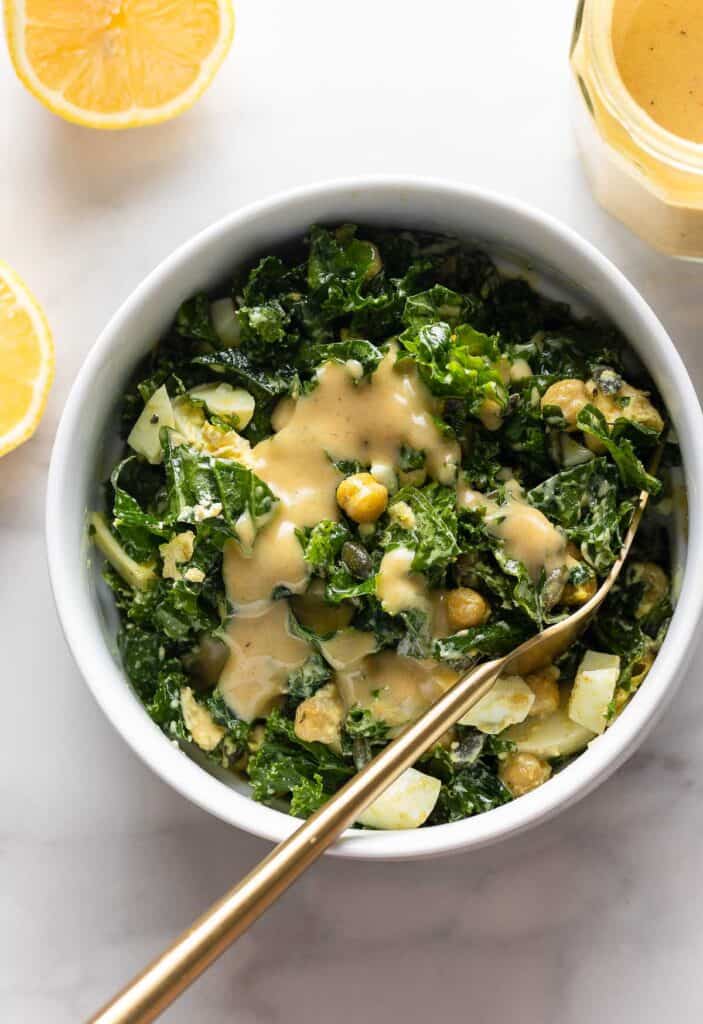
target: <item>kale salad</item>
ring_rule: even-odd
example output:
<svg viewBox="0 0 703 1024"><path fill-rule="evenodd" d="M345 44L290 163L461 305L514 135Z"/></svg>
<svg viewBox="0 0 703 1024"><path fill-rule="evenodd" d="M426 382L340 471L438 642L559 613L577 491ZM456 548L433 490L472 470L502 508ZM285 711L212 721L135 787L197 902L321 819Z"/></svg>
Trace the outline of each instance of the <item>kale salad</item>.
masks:
<svg viewBox="0 0 703 1024"><path fill-rule="evenodd" d="M105 511L91 514L89 532L106 559L104 573L120 614L119 649L125 671L147 712L171 740L248 779L254 798L304 817L315 810L475 662L502 654L587 601L616 559L641 489L654 498L620 580L584 636L553 663L499 679L490 692L359 819L362 827L419 827L459 820L501 805L539 786L602 733L623 709L650 669L672 615L664 484L646 470L654 447L667 435L663 466L676 461L676 449L650 381L617 330L540 294L522 277L501 273L488 256L449 237L346 225L311 228L304 240L239 272L212 295L198 293L180 307L170 328L135 374L122 401L123 454L106 485Z"/></svg>

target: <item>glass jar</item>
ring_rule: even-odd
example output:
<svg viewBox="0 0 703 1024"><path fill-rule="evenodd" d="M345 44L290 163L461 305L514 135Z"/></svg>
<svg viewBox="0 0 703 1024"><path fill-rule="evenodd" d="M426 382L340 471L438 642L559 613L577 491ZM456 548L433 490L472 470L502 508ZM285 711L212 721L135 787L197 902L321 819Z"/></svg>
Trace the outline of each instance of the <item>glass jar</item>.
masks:
<svg viewBox="0 0 703 1024"><path fill-rule="evenodd" d="M703 260L703 145L674 134L655 121L627 90L619 72L613 44L613 15L620 0L579 0L571 49L571 64L574 75L574 119L577 139L594 194L602 206L650 244L671 255L690 260Z"/></svg>

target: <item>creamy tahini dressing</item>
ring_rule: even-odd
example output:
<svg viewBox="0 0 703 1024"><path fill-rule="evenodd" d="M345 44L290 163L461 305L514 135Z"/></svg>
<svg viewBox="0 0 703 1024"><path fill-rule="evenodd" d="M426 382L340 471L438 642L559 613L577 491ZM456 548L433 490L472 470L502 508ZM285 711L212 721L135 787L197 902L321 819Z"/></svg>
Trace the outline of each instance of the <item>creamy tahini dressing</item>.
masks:
<svg viewBox="0 0 703 1024"><path fill-rule="evenodd" d="M239 717L246 721L267 715L284 691L289 673L303 663L310 653L308 644L291 633L289 627L289 610L287 600L274 603L259 617L234 616L229 625L226 639L231 653L220 676L218 685L225 701Z"/></svg>
<svg viewBox="0 0 703 1024"><path fill-rule="evenodd" d="M401 444L425 451L428 475L446 484L452 484L460 458L459 446L441 435L433 419L438 407L410 363L396 364L397 350L393 345L375 372L363 380L345 364L329 362L318 371L316 388L296 401L285 398L274 415L275 434L244 453L246 462L269 486L279 500L271 519L254 538L247 522L242 524L241 542L229 541L225 549L224 572L227 594L235 610L226 634L230 653L219 682L224 698L239 717L248 720L267 715L285 691L289 673L311 654L310 644L290 633L288 599L273 600L277 587L301 595L309 585L309 574L295 530L340 517L335 491L342 477L333 460L355 460L364 465L397 466ZM345 706L359 704L396 727L420 715L456 679L456 674L432 661L422 662L388 651L373 653L374 637L349 629L328 643L328 653ZM536 509L527 504L516 481L506 481L507 501L503 506L459 482L456 495L460 507L481 509L490 532L502 541L507 556L523 562L533 580L567 563L566 538ZM377 593L384 609L391 614L416 607L431 614L434 636L449 635L444 596L430 593L424 575L412 572L413 551L401 546L386 553L378 570Z"/></svg>
<svg viewBox="0 0 703 1024"><path fill-rule="evenodd" d="M375 634L358 630L353 628L346 628L340 630L330 639L321 643L322 652L326 660L331 667L337 670L343 669L358 662L376 650L377 643Z"/></svg>
<svg viewBox="0 0 703 1024"><path fill-rule="evenodd" d="M296 401L288 398L280 403L273 420L277 433L245 453L246 462L271 488L279 500L273 517L253 540L244 523L240 543L230 541L225 550L224 572L227 594L236 611L226 631L230 654L219 682L225 699L239 716L248 720L268 714L285 689L289 672L303 663L312 650L308 643L290 634L287 599L273 600L277 587L301 595L308 586L309 574L296 533L297 528L316 525L321 519L339 519L335 490L342 477L333 460L355 460L363 464L396 465L402 443L425 451L429 476L450 484L461 454L456 443L443 438L432 419L437 406L410 363L396 366L397 350L392 346L374 374L362 380L344 364L329 362L318 371L316 388ZM420 662L389 651L373 654L374 639L369 635L346 630L329 643L329 656L345 706L364 706L396 727L421 714L457 676L432 661ZM507 556L523 562L533 580L567 563L566 538L539 511L526 503L516 482L507 481L508 500L503 506L459 482L456 495L459 506L482 509L488 529L503 542ZM380 565L376 592L385 610L391 614L415 607L431 613L435 637L450 634L443 594L430 593L424 576L412 571L413 551L401 546L386 553Z"/></svg>
<svg viewBox="0 0 703 1024"><path fill-rule="evenodd" d="M346 707L357 704L372 711L375 717L384 720L390 727L399 727L417 718L435 702L458 678L458 673L432 660L423 661L399 655L392 650L371 655L337 673L337 684Z"/></svg>
<svg viewBox="0 0 703 1024"><path fill-rule="evenodd" d="M504 548L509 557L516 559L524 564L532 580L537 583L543 568L547 574L566 563L566 539L539 510L525 503L513 500L506 505L487 515L486 520L488 531L503 541Z"/></svg>
<svg viewBox="0 0 703 1024"><path fill-rule="evenodd" d="M428 610L428 595L426 579L423 575L412 572L411 568L415 552L404 547L398 547L387 552L381 560L376 585L376 593L385 611L393 616L404 610L415 609Z"/></svg>
<svg viewBox="0 0 703 1024"><path fill-rule="evenodd" d="M253 448L248 464L280 499L273 519L257 536L251 556L234 541L226 545L224 574L228 595L239 613L254 614L271 601L274 589L282 585L295 594L304 591L309 576L295 528L313 526L323 519L339 519L335 493L342 476L331 460L355 460L366 465L376 463L396 466L401 444L425 451L429 476L450 484L461 454L457 443L442 437L433 420L438 406L409 362L396 366L397 351L393 345L372 376L358 382L343 363L329 362L318 371L316 387L292 405L288 398L279 431Z"/></svg>
<svg viewBox="0 0 703 1024"><path fill-rule="evenodd" d="M703 59L703 0L616 0L613 8L612 41L617 66L625 86L636 101L662 127L685 139L699 143L703 142L703 77L701 70Z"/></svg>
<svg viewBox="0 0 703 1024"><path fill-rule="evenodd" d="M269 486L279 500L272 518L251 543L246 528L241 544L231 540L226 546L223 571L228 597L235 610L227 635L231 653L220 680L223 696L237 714L248 720L268 712L284 689L288 672L303 661L309 652L307 643L290 636L287 627L288 601L272 599L277 587L299 595L308 586L309 574L295 529L313 526L323 519L339 519L336 489L342 477L333 460L355 460L365 465L397 466L401 444L425 451L428 476L447 484L453 483L460 457L459 444L442 436L433 419L439 408L410 362L396 364L397 349L393 344L373 374L359 381L357 368L330 361L318 371L315 389L296 400L284 399L272 420L277 433L256 445L246 456L246 463ZM424 578L410 576L409 565L401 566L402 557L391 552L392 557L381 577L389 607L400 609L405 595L415 595L413 607L426 600Z"/></svg>
<svg viewBox="0 0 703 1024"><path fill-rule="evenodd" d="M537 583L543 569L548 576L552 571L568 564L567 539L540 511L527 503L515 481L508 481L505 488L509 498L502 506L479 492L472 490L461 482L457 489L457 500L460 507L481 510L488 530L494 536L501 540L507 556L523 563L533 581Z"/></svg>

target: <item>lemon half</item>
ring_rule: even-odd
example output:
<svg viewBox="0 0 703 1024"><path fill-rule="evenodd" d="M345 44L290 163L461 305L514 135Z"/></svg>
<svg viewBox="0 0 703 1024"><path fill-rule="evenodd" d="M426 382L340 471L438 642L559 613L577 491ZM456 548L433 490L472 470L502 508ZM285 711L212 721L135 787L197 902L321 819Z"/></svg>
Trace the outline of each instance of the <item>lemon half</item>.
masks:
<svg viewBox="0 0 703 1024"><path fill-rule="evenodd" d="M42 416L54 374L54 348L50 329L41 308L17 274L0 260L0 456L13 449L29 438L35 430Z"/></svg>
<svg viewBox="0 0 703 1024"><path fill-rule="evenodd" d="M5 18L11 58L18 76L31 93L48 109L71 122L99 129L118 129L148 125L171 119L189 108L207 88L228 52L234 32L234 16L231 0L5 0Z"/></svg>

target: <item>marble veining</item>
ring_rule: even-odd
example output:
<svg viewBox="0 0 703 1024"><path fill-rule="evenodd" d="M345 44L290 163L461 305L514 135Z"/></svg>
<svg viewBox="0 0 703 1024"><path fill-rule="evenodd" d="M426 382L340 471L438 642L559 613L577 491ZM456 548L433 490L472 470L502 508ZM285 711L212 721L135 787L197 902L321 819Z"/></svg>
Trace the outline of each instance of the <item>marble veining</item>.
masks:
<svg viewBox="0 0 703 1024"><path fill-rule="evenodd" d="M449 177L512 193L567 221L609 255L643 292L672 334L699 389L703 386L700 310L702 270L655 255L599 209L588 193L568 126L566 56L574 4L559 0L465 4L363 0L343 9L319 0L294 5L280 0L237 0L238 32L231 56L205 99L180 121L137 133L99 134L61 123L36 105L14 79L4 48L0 53L3 155L0 165L0 256L20 270L43 301L57 337L58 371L47 414L36 439L0 462L0 590L4 725L0 758L0 859L3 927L0 932L0 1017L9 1024L71 1024L84 1018L265 853L267 845L209 818L152 776L114 733L79 678L58 626L46 573L42 505L51 442L68 388L99 329L142 277L179 242L229 210L282 188L324 177L396 170ZM394 865L325 860L294 889L165 1016L172 1023L307 1024L311 1021L522 1021L526 1024L590 1024L594 1021L693 1024L701 1019L703 800L703 696L697 659L663 720L628 764L587 799L557 819L502 846L433 862Z"/></svg>

